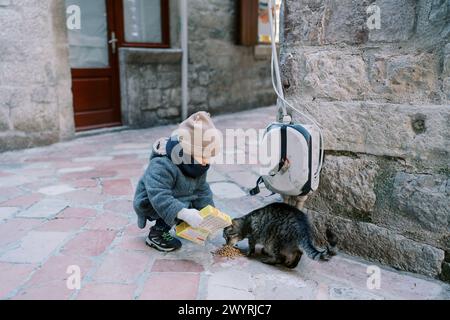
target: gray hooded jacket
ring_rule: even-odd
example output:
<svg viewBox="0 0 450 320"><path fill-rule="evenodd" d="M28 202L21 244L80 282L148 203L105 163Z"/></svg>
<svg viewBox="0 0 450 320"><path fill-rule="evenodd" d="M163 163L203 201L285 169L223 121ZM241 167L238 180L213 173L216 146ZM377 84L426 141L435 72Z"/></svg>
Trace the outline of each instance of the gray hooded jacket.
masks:
<svg viewBox="0 0 450 320"><path fill-rule="evenodd" d="M198 178L192 178L185 176L179 168L166 155L166 149L167 139L160 139L154 146L149 165L143 176L138 183L133 205L138 218L138 227L144 229L148 220L152 221L162 218L168 226L174 226L177 222L177 215L183 208L193 208L200 210L209 205L214 206L213 195L208 183L206 181L207 173Z"/></svg>

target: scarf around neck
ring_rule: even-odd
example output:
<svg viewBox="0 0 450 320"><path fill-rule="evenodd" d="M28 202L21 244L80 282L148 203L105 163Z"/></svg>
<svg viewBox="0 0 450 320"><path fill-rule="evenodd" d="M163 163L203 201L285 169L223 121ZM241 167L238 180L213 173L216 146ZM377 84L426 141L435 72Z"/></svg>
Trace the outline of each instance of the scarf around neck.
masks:
<svg viewBox="0 0 450 320"><path fill-rule="evenodd" d="M183 174L191 178L198 178L204 175L209 169L210 165L203 166L203 165L198 163L192 156L185 155L183 151L179 142L178 138L174 137L170 137L168 141L166 147L166 152L169 159L175 164L179 167Z"/></svg>

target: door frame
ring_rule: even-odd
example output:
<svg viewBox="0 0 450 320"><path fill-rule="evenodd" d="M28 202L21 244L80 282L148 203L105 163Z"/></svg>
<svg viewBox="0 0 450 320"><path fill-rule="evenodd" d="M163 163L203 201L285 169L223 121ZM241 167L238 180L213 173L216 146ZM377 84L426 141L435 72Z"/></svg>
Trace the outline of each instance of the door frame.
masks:
<svg viewBox="0 0 450 320"><path fill-rule="evenodd" d="M122 126L121 97L119 58L119 42L116 42L116 49L113 53L111 42L113 33L117 33L117 22L116 11L117 0L105 0L107 25L107 33L109 68L82 68L71 68L72 79L87 79L95 77L111 77L112 86L111 91L112 113L113 121L95 125L77 125L77 115L82 115L90 112L76 112L74 104L75 130L76 132L80 132L103 128ZM93 72L95 72L95 76L92 76Z"/></svg>
<svg viewBox="0 0 450 320"><path fill-rule="evenodd" d="M109 68L99 68L96 73L95 77L109 77L112 73L113 85L111 92L112 95L111 100L114 105L114 121L97 125L93 125L83 126L77 125L77 114L83 114L83 112L75 112L75 103L73 106L75 122L75 131L80 132L104 128L122 126L128 122L127 116L124 113L123 107L128 108L122 98L123 81L123 70L120 64L120 48L155 48L166 49L171 47L170 10L170 4L171 0L160 0L161 6L161 21L162 43L131 43L125 41L124 11L123 0L104 0L106 5L107 32ZM79 78L85 78L83 79L94 78L91 71L95 69L85 69L71 68L71 72L72 80ZM115 34L116 44L116 49L113 54L111 43L113 33ZM74 96L73 101L76 101Z"/></svg>
<svg viewBox="0 0 450 320"><path fill-rule="evenodd" d="M162 39L161 43L145 43L127 42L125 39L125 22L123 0L114 0L116 4L115 8L116 10L115 14L116 14L117 29L116 32L120 47L141 48L171 48L170 39L170 0L160 0L160 5L161 33Z"/></svg>

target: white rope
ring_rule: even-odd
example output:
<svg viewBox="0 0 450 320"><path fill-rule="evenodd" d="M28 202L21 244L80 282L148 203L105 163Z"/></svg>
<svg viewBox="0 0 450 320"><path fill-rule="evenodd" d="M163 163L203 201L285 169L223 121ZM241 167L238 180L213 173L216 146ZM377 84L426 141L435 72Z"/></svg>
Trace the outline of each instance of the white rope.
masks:
<svg viewBox="0 0 450 320"><path fill-rule="evenodd" d="M276 15L276 11L274 10L275 6L273 2L274 0L268 0L269 10L269 18L271 26L272 59L271 60L271 71L272 83L274 90L281 102L281 107L283 115L283 119L289 116L286 106L290 108L317 127L320 136L321 152L320 161L317 172L316 171L315 176L319 175L323 166L324 156L324 143L323 132L320 124L311 116L307 115L303 112L296 108L285 99L281 78L281 73L279 63L277 50L276 43L276 32L278 23ZM282 5L283 0L281 0L279 5Z"/></svg>

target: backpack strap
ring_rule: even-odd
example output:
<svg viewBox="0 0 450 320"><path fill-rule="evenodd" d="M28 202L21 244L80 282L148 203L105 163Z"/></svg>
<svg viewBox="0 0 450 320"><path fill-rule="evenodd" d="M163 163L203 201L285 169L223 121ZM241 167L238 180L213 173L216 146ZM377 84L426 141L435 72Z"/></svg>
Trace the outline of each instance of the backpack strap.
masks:
<svg viewBox="0 0 450 320"><path fill-rule="evenodd" d="M284 124L281 128L281 151L280 160L278 165L278 169L275 169L271 171L270 176L274 176L279 173L283 169L286 164L287 160L288 162L287 155L287 130L288 126Z"/></svg>
<svg viewBox="0 0 450 320"><path fill-rule="evenodd" d="M252 196L254 196L260 193L261 192L260 189L259 185L263 183L264 181L262 177L259 177L256 183L256 187L250 190L249 193Z"/></svg>
<svg viewBox="0 0 450 320"><path fill-rule="evenodd" d="M287 160L287 128L289 128L285 125L283 125L281 129L281 156L279 166L279 171L281 171L285 164Z"/></svg>

